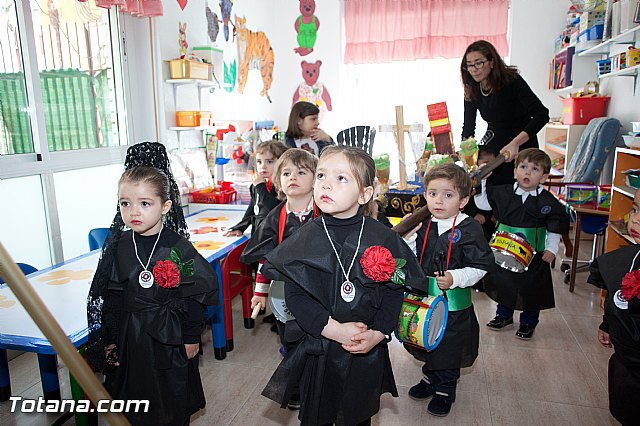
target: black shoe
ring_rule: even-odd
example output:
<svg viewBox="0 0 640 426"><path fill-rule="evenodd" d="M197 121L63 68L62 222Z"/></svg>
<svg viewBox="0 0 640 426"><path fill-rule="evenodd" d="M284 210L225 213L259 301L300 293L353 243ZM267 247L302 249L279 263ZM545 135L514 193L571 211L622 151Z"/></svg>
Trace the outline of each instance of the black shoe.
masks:
<svg viewBox="0 0 640 426"><path fill-rule="evenodd" d="M270 314L270 315L265 316L262 320L263 323L275 323L276 320L274 314Z"/></svg>
<svg viewBox="0 0 640 426"><path fill-rule="evenodd" d="M427 411L431 414L435 416L443 417L449 414L452 406L452 403L449 398L444 397L438 394L437 393L429 403L427 407Z"/></svg>
<svg viewBox="0 0 640 426"><path fill-rule="evenodd" d="M292 395L287 405L287 408L294 411L300 410L301 405L300 396L301 395Z"/></svg>
<svg viewBox="0 0 640 426"><path fill-rule="evenodd" d="M432 397L435 393L430 383L422 379L418 384L411 387L408 392L409 397L416 400L423 400Z"/></svg>
<svg viewBox="0 0 640 426"><path fill-rule="evenodd" d="M498 315L496 315L495 318L490 321L486 324L487 327L494 330L499 330L509 325L513 324L513 318L511 317L509 318Z"/></svg>
<svg viewBox="0 0 640 426"><path fill-rule="evenodd" d="M533 326L525 324L521 324L518 329L516 333L516 337L517 337L524 340L528 340L532 338L535 328L535 326Z"/></svg>
<svg viewBox="0 0 640 426"><path fill-rule="evenodd" d="M277 325L275 323L271 325L270 330L271 331L275 333L278 333Z"/></svg>

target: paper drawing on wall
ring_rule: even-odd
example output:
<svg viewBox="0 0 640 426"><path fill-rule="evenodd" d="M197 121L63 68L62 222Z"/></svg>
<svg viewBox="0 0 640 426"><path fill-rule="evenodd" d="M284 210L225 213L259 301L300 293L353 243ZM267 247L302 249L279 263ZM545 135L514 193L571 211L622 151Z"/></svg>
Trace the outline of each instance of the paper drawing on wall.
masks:
<svg viewBox="0 0 640 426"><path fill-rule="evenodd" d="M314 14L315 10L315 0L299 0L299 7L301 14L296 20L294 26L297 33L297 42L299 47L295 48L294 52L302 56L306 56L312 52L315 44L320 23L318 19Z"/></svg>
<svg viewBox="0 0 640 426"><path fill-rule="evenodd" d="M229 26L232 8L233 4L232 0L221 0L219 4L220 5L223 22L223 30L225 41L229 41Z"/></svg>
<svg viewBox="0 0 640 426"><path fill-rule="evenodd" d="M178 3L182 11L183 10L184 10L187 4L188 0L177 0Z"/></svg>
<svg viewBox="0 0 640 426"><path fill-rule="evenodd" d="M235 89L236 77L237 70L236 69L236 63L235 58L228 66L226 60L224 63L224 84L225 82L224 88L226 92L231 92Z"/></svg>
<svg viewBox="0 0 640 426"><path fill-rule="evenodd" d="M215 43L219 32L219 23L222 22L218 17L216 13L212 12L211 8L206 5L205 12L207 20L207 29L208 35L211 41Z"/></svg>
<svg viewBox="0 0 640 426"><path fill-rule="evenodd" d="M332 110L332 101L328 90L322 83L318 81L322 61L319 60L314 63L309 63L305 61L301 61L302 75L304 82L299 85L293 96L293 104L302 101L313 103L321 109Z"/></svg>
<svg viewBox="0 0 640 426"><path fill-rule="evenodd" d="M263 82L263 88L260 94L267 97L268 101L272 102L268 93L272 83L274 63L274 53L269 40L262 31L255 32L246 28L246 18L241 18L236 16L234 33L237 37L238 55L238 92L243 93L248 77L248 73L250 69L258 69L261 74Z"/></svg>
<svg viewBox="0 0 640 426"><path fill-rule="evenodd" d="M188 49L188 44L186 40L186 33L187 23L185 22L186 23L179 22L179 38L180 54L180 58L183 59L186 57L187 47Z"/></svg>

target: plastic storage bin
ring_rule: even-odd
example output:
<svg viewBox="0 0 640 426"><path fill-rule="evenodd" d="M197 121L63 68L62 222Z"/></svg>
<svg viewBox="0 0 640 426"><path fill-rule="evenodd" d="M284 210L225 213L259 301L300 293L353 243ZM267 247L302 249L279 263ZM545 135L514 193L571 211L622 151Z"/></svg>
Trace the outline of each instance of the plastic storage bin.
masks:
<svg viewBox="0 0 640 426"><path fill-rule="evenodd" d="M193 203L216 204L227 204L231 203L237 199L237 193L235 189L231 188L214 187L210 187L202 190L191 192Z"/></svg>
<svg viewBox="0 0 640 426"><path fill-rule="evenodd" d="M586 41L599 40L603 38L604 24L595 25L579 33L578 40L580 42Z"/></svg>
<svg viewBox="0 0 640 426"><path fill-rule="evenodd" d="M612 184L607 184L605 185L598 185L598 189L597 208L603 210L610 210L611 194L611 190Z"/></svg>
<svg viewBox="0 0 640 426"><path fill-rule="evenodd" d="M611 97L603 96L598 97L573 97L562 99L563 105L563 124L575 124L579 125L586 124L593 118L602 117L606 116L606 106Z"/></svg>
<svg viewBox="0 0 640 426"><path fill-rule="evenodd" d="M212 74L210 70L211 66L210 64L182 59L177 59L168 61L170 66L170 75L171 79L194 79L209 80Z"/></svg>
<svg viewBox="0 0 640 426"><path fill-rule="evenodd" d="M597 203L597 197L598 191L596 185L584 184L568 184L566 187L566 192L565 199L567 203L577 205L584 207L596 207Z"/></svg>
<svg viewBox="0 0 640 426"><path fill-rule="evenodd" d="M197 117L198 111L176 111L176 126L181 127L194 127L198 125Z"/></svg>
<svg viewBox="0 0 640 426"><path fill-rule="evenodd" d="M605 59L596 61L597 67L598 76L602 76L603 75L611 72L611 60L612 59L609 58Z"/></svg>
<svg viewBox="0 0 640 426"><path fill-rule="evenodd" d="M212 113L208 111L197 111L196 114L196 118L197 126L212 126L214 125Z"/></svg>

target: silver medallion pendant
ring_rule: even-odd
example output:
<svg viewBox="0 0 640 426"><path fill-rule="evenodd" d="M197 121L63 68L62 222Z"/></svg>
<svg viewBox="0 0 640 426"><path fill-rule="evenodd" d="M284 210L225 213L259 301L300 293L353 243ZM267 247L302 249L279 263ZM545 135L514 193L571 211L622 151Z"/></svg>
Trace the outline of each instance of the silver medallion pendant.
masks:
<svg viewBox="0 0 640 426"><path fill-rule="evenodd" d="M150 288L154 283L154 279L153 275L150 271L144 270L139 274L139 283L142 288Z"/></svg>
<svg viewBox="0 0 640 426"><path fill-rule="evenodd" d="M260 211L260 207L256 204L255 206L254 204L254 215L258 215Z"/></svg>
<svg viewBox="0 0 640 426"><path fill-rule="evenodd" d="M341 285L341 296L344 301L349 303L350 302L354 300L355 296L355 287L353 283L347 280Z"/></svg>

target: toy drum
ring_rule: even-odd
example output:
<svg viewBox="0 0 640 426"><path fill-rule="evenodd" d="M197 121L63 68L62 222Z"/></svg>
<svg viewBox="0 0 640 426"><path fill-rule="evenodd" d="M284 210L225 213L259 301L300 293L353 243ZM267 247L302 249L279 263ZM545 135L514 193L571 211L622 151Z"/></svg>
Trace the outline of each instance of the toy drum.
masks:
<svg viewBox="0 0 640 426"><path fill-rule="evenodd" d="M294 320L295 318L286 305L284 291L284 281L278 281L272 280L270 287L268 301L270 307L274 315L278 321L285 323L290 320Z"/></svg>
<svg viewBox="0 0 640 426"><path fill-rule="evenodd" d="M489 243L494 255L496 264L503 268L513 272L522 273L526 271L535 254L534 248L528 243L526 239L516 234L503 231L498 231L493 236Z"/></svg>
<svg viewBox="0 0 640 426"><path fill-rule="evenodd" d="M406 294L404 300L399 318L398 328L395 332L396 336L401 342L430 351L436 348L442 339L447 324L448 308L446 300L441 296L430 296L424 298L412 295Z"/></svg>

